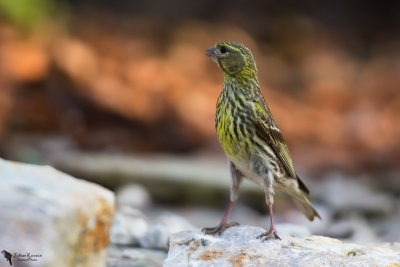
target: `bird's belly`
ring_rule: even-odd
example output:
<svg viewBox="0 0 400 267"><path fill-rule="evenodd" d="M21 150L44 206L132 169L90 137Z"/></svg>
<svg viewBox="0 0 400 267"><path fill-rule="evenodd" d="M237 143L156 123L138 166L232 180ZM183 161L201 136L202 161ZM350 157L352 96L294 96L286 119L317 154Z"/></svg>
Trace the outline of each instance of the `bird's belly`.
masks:
<svg viewBox="0 0 400 267"><path fill-rule="evenodd" d="M264 182L263 181L263 177L262 177L253 170L253 167L249 161L233 160L232 158L231 160L237 169L248 179L257 184L261 186L263 186Z"/></svg>
<svg viewBox="0 0 400 267"><path fill-rule="evenodd" d="M241 149L237 141L233 137L228 134L220 133L218 136L219 141L223 149L227 155L228 157L233 158L238 157L241 151Z"/></svg>

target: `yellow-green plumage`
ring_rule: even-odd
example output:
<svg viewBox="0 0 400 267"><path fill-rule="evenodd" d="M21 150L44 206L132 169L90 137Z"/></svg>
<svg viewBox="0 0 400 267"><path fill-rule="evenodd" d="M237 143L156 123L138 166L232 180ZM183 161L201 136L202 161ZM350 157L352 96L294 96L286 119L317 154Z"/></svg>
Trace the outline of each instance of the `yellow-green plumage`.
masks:
<svg viewBox="0 0 400 267"><path fill-rule="evenodd" d="M248 178L263 187L266 194L266 201L270 208L270 214L272 210L274 189L280 190L292 196L295 202L310 220L320 216L305 196L310 192L295 172L288 148L261 93L257 77L257 67L253 56L250 50L242 44L235 42L221 42L207 50L207 54L217 63L224 73L224 82L222 91L217 101L217 105L215 125L219 141L230 161L232 174L231 200L233 204L238 199L238 188L243 177ZM277 236L271 219L271 227L266 236L272 235ZM229 208L221 223L226 223L226 218L230 211ZM211 232L210 228L204 230Z"/></svg>

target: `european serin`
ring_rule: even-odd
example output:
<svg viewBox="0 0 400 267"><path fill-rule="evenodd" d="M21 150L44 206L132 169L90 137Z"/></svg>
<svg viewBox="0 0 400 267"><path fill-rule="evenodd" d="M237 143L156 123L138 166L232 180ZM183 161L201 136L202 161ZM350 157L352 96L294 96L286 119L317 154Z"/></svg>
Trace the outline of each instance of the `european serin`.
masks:
<svg viewBox="0 0 400 267"><path fill-rule="evenodd" d="M274 190L283 191L292 197L295 203L311 222L315 217L321 218L307 198L309 190L297 175L294 169L288 148L261 93L257 76L257 70L255 60L250 50L242 44L230 41L223 41L208 49L205 54L213 59L223 71L224 79L223 88L217 102L217 106L215 124L219 141L229 160L232 179L231 190L231 202L220 223L217 227L202 229L206 234L219 234L229 227L238 223L227 223L227 219L239 195L239 188L241 181L245 177L263 187L270 216L270 229L257 237L264 239L275 238L280 239L274 225L272 205L274 198Z"/></svg>

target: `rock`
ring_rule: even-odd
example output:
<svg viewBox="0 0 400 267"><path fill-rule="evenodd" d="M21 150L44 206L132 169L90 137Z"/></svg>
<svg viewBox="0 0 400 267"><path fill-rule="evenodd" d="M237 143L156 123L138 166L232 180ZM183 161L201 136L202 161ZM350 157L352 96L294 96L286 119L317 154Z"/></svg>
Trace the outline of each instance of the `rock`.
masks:
<svg viewBox="0 0 400 267"><path fill-rule="evenodd" d="M145 207L150 205L151 201L151 198L149 193L146 188L141 185L132 183L124 186L117 190L116 194L117 202L117 203L119 207L126 206L130 206L138 208L145 208Z"/></svg>
<svg viewBox="0 0 400 267"><path fill-rule="evenodd" d="M382 235L377 235L377 226L375 222L370 222L365 218L366 217L356 213L346 215L345 218L333 218L330 210L325 206L318 205L316 208L321 216L322 220L309 221L300 211L296 210L289 212L285 218L288 222L294 223L299 226L303 226L310 230L311 233L315 235L320 235L327 236L353 242L360 242L362 243L376 241L392 241L394 240L382 239ZM297 236L301 238L305 236Z"/></svg>
<svg viewBox="0 0 400 267"><path fill-rule="evenodd" d="M154 250L148 249L127 247L121 246L110 246L108 249L107 267L161 267L165 258L166 258L167 254L166 252L159 250Z"/></svg>
<svg viewBox="0 0 400 267"><path fill-rule="evenodd" d="M0 159L0 248L13 254L13 264L21 266L25 264L39 266L77 266L81 267L90 266L106 266L106 251L109 241L109 231L112 223L114 211L114 196L112 192L97 185L71 177L48 166L38 166L11 162ZM36 256L28 258L28 253ZM0 256L0 262L4 259Z"/></svg>
<svg viewBox="0 0 400 267"><path fill-rule="evenodd" d="M326 177L320 186L315 186L315 190L313 191L313 195L322 199L327 202L334 212L342 214L357 211L365 214L378 216L385 215L389 215L394 209L395 200L390 195L374 191L366 185L361 177L356 180L353 178L342 178L344 176L333 173Z"/></svg>
<svg viewBox="0 0 400 267"><path fill-rule="evenodd" d="M328 229L332 224L333 218L332 210L327 207L326 205L322 205L316 204L315 207L318 212L321 216L322 220L316 219L310 222L303 214L300 210L294 209L290 211L285 214L284 221L293 224L305 226L314 235L321 235L325 236L328 235Z"/></svg>
<svg viewBox="0 0 400 267"><path fill-rule="evenodd" d="M377 227L379 233L379 237L388 242L395 242L400 240L399 221L400 223L400 206L397 211L397 212L392 213L394 214L386 220L381 220L381 221L377 223Z"/></svg>
<svg viewBox="0 0 400 267"><path fill-rule="evenodd" d="M363 245L351 243L344 243L336 239L320 236L313 236L306 238L298 238L283 234L280 235L283 240L269 240L263 242L255 237L265 231L261 228L248 226L240 226L227 229L221 236L215 237L198 232L188 231L177 233L171 236L168 256L164 263L163 267L204 266L274 266L377 266L398 266L400 259L400 243L388 243Z"/></svg>
<svg viewBox="0 0 400 267"><path fill-rule="evenodd" d="M184 218L168 212L165 212L158 218L155 221L149 228L146 234L140 241L141 246L145 248L149 248L168 249L168 243L170 235L174 233L186 230L195 230L196 228L192 225Z"/></svg>
<svg viewBox="0 0 400 267"><path fill-rule="evenodd" d="M303 225L294 224L288 223L280 223L276 225L276 226L278 233L284 235L289 235L295 237L303 238L311 236L311 233L309 229Z"/></svg>
<svg viewBox="0 0 400 267"><path fill-rule="evenodd" d="M111 229L111 241L113 244L126 245L138 245L140 239L144 237L148 229L148 223L147 218L143 215L141 211L127 206L125 206L118 211Z"/></svg>
<svg viewBox="0 0 400 267"><path fill-rule="evenodd" d="M371 242L378 239L378 237L375 233L373 227L369 226L365 218L361 217L357 215L353 215L346 219L340 220L333 223L328 227L327 232L328 236L347 240L352 241L364 243L367 242Z"/></svg>

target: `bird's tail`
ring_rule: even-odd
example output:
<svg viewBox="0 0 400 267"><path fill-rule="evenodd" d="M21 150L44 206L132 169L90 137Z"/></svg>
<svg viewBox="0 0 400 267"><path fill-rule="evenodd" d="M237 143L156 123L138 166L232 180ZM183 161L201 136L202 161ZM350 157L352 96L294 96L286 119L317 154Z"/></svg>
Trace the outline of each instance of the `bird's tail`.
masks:
<svg viewBox="0 0 400 267"><path fill-rule="evenodd" d="M310 221L313 221L315 217L319 218L321 221L321 217L319 214L316 210L303 192L299 190L299 191L296 192L296 194L292 195L294 199L294 202L296 205Z"/></svg>

